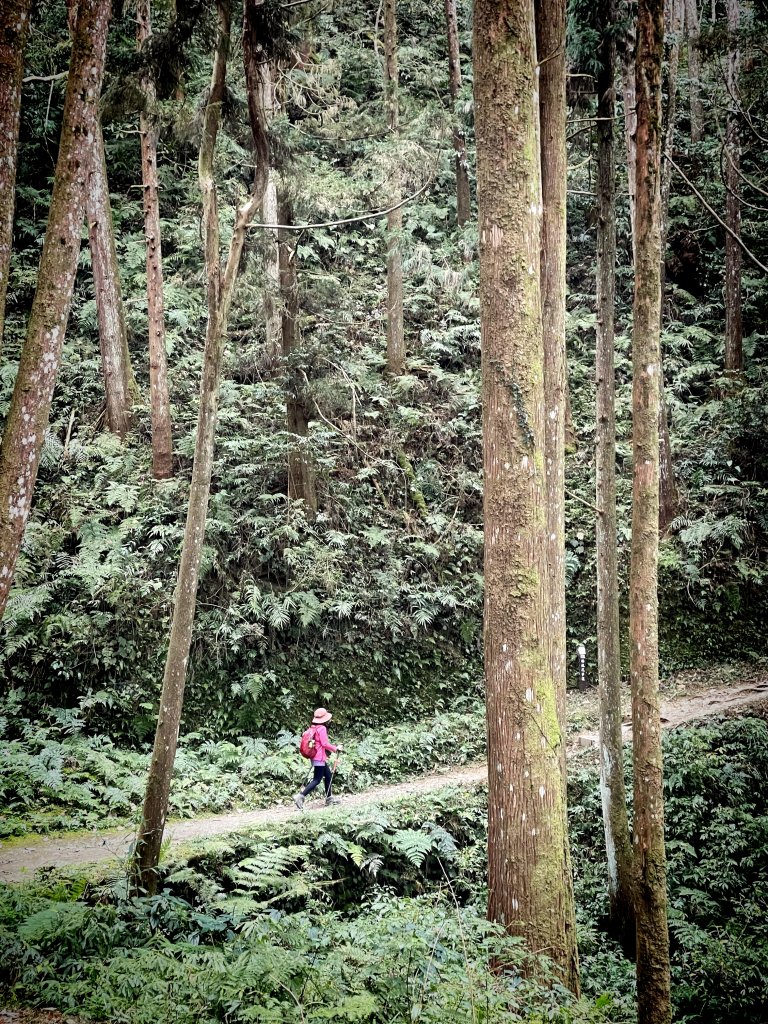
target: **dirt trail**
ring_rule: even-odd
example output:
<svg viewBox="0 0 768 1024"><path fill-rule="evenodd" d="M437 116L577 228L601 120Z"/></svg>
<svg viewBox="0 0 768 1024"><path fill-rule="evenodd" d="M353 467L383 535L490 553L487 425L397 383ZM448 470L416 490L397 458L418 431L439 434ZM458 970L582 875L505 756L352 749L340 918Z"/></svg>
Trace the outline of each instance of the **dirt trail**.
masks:
<svg viewBox="0 0 768 1024"><path fill-rule="evenodd" d="M26 842L0 843L0 882L16 882L31 878L40 868L111 863L116 868L126 856L135 831L131 828L117 830L48 837ZM768 704L768 678L756 678L749 681L673 698L662 703L662 725L669 729L710 716L743 713L751 707ZM292 805L169 822L165 836L176 846L197 839L207 839L285 821L298 813ZM486 781L487 767L483 764L464 766L455 770L426 775L409 782L374 788L343 798L342 806L346 809L395 800L452 785L470 785ZM568 742L569 756L598 745L598 733L592 729L570 735ZM335 813L318 805L311 813ZM631 736L631 725L624 723L625 740Z"/></svg>

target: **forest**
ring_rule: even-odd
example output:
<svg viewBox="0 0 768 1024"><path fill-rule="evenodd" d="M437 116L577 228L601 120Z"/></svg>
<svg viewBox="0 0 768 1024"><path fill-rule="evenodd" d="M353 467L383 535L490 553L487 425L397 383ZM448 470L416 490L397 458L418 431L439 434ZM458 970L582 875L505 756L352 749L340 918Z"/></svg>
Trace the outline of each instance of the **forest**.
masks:
<svg viewBox="0 0 768 1024"><path fill-rule="evenodd" d="M0 0L0 1004L4 1024L267 1024L464 1024L767 1024L768 1008L768 160L768 6L763 0L90 0Z"/></svg>

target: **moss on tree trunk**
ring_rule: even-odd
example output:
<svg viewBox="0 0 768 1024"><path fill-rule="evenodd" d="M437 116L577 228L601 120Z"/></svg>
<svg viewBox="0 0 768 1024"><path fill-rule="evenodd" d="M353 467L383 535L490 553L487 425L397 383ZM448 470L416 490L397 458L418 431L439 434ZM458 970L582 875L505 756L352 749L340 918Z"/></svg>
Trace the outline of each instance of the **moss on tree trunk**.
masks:
<svg viewBox="0 0 768 1024"><path fill-rule="evenodd" d="M547 950L567 985L577 990L578 974L571 889L568 874L565 798L561 759L562 736L551 664L547 554L547 493L545 475L544 364L539 276L541 200L539 169L538 94L533 4L528 0L478 0L474 17L475 84L480 252L480 286L483 405L485 576L484 634L489 770L488 853L489 917L526 941L532 950Z"/></svg>
<svg viewBox="0 0 768 1024"><path fill-rule="evenodd" d="M639 0L636 69L637 126L636 130L635 289L633 311L633 494L630 584L630 670L632 690L634 777L634 888L636 923L638 1011L639 1024L660 1024L671 1019L669 949L667 916L663 786L658 663L659 419L661 296L661 74L664 22L664 0Z"/></svg>
<svg viewBox="0 0 768 1024"><path fill-rule="evenodd" d="M93 140L96 131L110 10L109 0L97 0L81 6L74 29L60 143L48 220L35 293L11 403L0 448L0 616L4 612L30 507L68 320L79 253Z"/></svg>

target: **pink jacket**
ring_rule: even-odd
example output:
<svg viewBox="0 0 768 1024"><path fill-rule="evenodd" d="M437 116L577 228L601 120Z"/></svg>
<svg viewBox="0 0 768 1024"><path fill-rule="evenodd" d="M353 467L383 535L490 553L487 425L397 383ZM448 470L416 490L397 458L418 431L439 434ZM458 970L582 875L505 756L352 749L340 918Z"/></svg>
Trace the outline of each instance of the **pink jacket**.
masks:
<svg viewBox="0 0 768 1024"><path fill-rule="evenodd" d="M326 764L326 756L327 752L336 752L338 748L329 741L327 731L325 725L314 725L316 746L316 756L312 758L312 765L319 766Z"/></svg>

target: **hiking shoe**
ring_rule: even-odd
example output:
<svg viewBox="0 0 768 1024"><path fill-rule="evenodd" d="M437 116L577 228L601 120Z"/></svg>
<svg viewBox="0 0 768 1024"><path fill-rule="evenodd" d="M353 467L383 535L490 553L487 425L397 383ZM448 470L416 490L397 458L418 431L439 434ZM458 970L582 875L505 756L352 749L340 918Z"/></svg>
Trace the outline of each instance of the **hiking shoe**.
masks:
<svg viewBox="0 0 768 1024"><path fill-rule="evenodd" d="M295 804L299 810L303 810L304 801L304 797L301 793L297 793L293 799Z"/></svg>
<svg viewBox="0 0 768 1024"><path fill-rule="evenodd" d="M341 802L340 799L332 796L328 796L325 801L325 806L330 806L338 804Z"/></svg>

